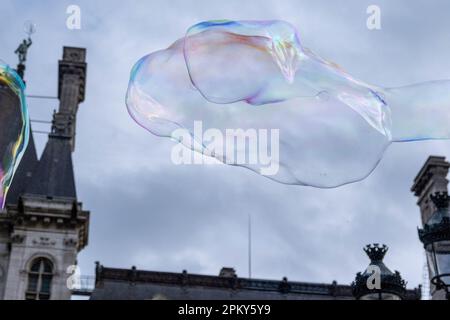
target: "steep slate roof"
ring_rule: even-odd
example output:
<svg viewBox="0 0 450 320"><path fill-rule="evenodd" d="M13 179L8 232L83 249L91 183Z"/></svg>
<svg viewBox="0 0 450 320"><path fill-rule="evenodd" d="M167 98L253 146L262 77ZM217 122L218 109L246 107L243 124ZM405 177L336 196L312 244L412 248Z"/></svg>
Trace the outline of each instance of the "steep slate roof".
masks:
<svg viewBox="0 0 450 320"><path fill-rule="evenodd" d="M37 155L34 140L32 133L30 135L29 142L18 168L15 174L7 196L6 203L11 204L17 203L19 196L25 192L25 189L32 179L33 173L38 163Z"/></svg>
<svg viewBox="0 0 450 320"><path fill-rule="evenodd" d="M42 195L52 197L60 197L76 199L76 192L74 174L72 161L70 139L58 135L50 134L45 149L33 175L31 182L25 189L25 193L28 194Z"/></svg>

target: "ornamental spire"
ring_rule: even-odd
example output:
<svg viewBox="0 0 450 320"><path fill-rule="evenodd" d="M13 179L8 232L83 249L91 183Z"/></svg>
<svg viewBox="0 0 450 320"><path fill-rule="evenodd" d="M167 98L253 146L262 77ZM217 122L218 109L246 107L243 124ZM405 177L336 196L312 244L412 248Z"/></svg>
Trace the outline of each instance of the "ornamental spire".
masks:
<svg viewBox="0 0 450 320"><path fill-rule="evenodd" d="M25 67L25 63L27 58L28 49L32 44L31 35L36 32L36 28L35 24L30 21L26 21L24 25L24 31L27 35L28 37L22 41L14 53L17 54L19 62L17 66L17 72L20 77L24 80Z"/></svg>
<svg viewBox="0 0 450 320"><path fill-rule="evenodd" d="M364 250L372 262L378 261L382 261L385 255L388 250L388 247L384 244L380 246L377 242L373 244L368 244L364 249Z"/></svg>

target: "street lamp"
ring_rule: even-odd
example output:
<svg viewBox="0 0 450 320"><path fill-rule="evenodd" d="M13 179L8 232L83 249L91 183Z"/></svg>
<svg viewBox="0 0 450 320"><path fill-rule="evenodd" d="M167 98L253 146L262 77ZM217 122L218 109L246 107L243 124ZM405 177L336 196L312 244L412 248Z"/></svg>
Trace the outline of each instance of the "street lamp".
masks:
<svg viewBox="0 0 450 320"><path fill-rule="evenodd" d="M449 202L449 197L447 192L438 192L430 195L430 197L436 208L436 210L422 229L418 229L419 237L424 246L427 256L430 274L431 282L436 288L438 290L444 290L448 300L450 300L450 294L449 290L450 284L450 225Z"/></svg>
<svg viewBox="0 0 450 320"><path fill-rule="evenodd" d="M406 282L401 277L400 273L397 271L393 272L387 268L383 262L383 259L388 249L386 245L379 246L376 242L375 244L366 246L364 250L369 257L371 261L368 267L363 273L359 272L356 276L355 280L352 284L352 292L354 297L358 300L400 300L404 299L406 292Z"/></svg>

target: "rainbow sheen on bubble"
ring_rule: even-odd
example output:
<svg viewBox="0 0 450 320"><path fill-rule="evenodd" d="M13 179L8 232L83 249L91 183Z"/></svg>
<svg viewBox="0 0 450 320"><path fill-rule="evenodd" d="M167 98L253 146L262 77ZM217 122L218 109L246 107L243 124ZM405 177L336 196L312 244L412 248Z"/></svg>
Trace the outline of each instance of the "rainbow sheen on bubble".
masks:
<svg viewBox="0 0 450 320"><path fill-rule="evenodd" d="M326 188L335 187L364 179L375 169L389 143L429 139L450 139L450 80L445 80L422 83L399 88L385 88L368 84L352 77L335 64L325 60L302 46L299 34L292 25L283 21L208 21L193 25L184 36L166 49L152 53L140 59L132 69L126 100L129 113L137 123L155 135L176 139L191 149L229 164L242 166L259 173L262 165L236 163L224 153L213 151L194 135L194 121L202 121L204 130L215 129L224 133L228 129L241 129L242 139L248 129L279 129L279 171L267 177L282 183ZM194 139L181 140L172 133L182 127L190 131ZM233 152L249 158L255 150L237 147Z"/></svg>
<svg viewBox="0 0 450 320"><path fill-rule="evenodd" d="M30 126L27 107L25 97L25 86L22 80L16 72L7 65L0 62L0 209L4 207L7 193L12 181L13 177L28 143Z"/></svg>

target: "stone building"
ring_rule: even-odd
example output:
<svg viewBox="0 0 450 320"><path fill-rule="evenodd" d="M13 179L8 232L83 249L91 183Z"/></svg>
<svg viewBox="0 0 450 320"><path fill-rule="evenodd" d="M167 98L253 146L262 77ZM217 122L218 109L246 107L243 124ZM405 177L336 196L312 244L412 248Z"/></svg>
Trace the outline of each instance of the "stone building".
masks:
<svg viewBox="0 0 450 320"><path fill-rule="evenodd" d="M440 202L445 201L446 203L443 210L447 211L446 215L448 216L448 182L447 175L450 167L450 163L446 162L445 157L434 156L430 156L414 180L414 183L411 190L418 199L417 204L420 208L421 216L422 228L431 223L439 223L439 221L433 221L437 218L436 214L440 213L437 203L432 200L437 198ZM446 294L443 289L439 289L435 286L431 284L430 289L430 293L433 300L442 300L446 298ZM434 263L431 255L427 254L427 263L430 276L432 276L431 268ZM450 259L447 259L441 262L447 266L441 266L448 270L450 267ZM448 239L448 222L447 225L447 233L445 237ZM449 252L448 242L446 251Z"/></svg>
<svg viewBox="0 0 450 320"><path fill-rule="evenodd" d="M91 300L159 300L163 299L174 300L354 300L351 286L338 284L334 282L330 284L322 283L299 282L289 281L284 277L281 281L273 280L239 278L232 268L222 268L218 276L191 274L186 271L175 273L138 270L134 267L128 269L106 268L97 263L96 272L96 281L95 288L91 296ZM406 290L405 300L420 300L421 294L419 289Z"/></svg>
<svg viewBox="0 0 450 320"><path fill-rule="evenodd" d="M89 212L84 210L77 197L71 152L75 150L76 117L79 104L84 101L86 74L86 50L81 48L63 47L63 58L59 63L58 96L60 102L58 111L54 113L51 132L42 155L38 159L32 135L7 197L5 209L0 214L0 299L70 299L73 292L67 286L68 268L76 264L77 254L88 244L89 222ZM137 270L134 266L130 269L108 268L97 263L95 285L93 292L87 292L93 300L108 299L235 299L274 299L301 300L322 299L326 300L353 299L352 286L333 283L292 282L285 278L280 281L238 277L232 268L223 268L217 276L192 274L185 271L177 273ZM435 210L429 199L431 194L438 192L447 192L447 175L450 164L442 157L430 157L415 179L412 190L418 198L423 225L429 220ZM0 86L0 104L19 103L6 86ZM421 299L420 289L406 290L405 298L411 300ZM433 298L441 298L439 290L432 288Z"/></svg>
<svg viewBox="0 0 450 320"><path fill-rule="evenodd" d="M86 74L85 49L68 47L63 48L63 59L59 61L58 97L60 102L58 111L54 113L51 131L42 156L38 159L32 134L6 199L6 208L0 214L0 299L70 299L71 293L66 283L68 277L67 268L75 264L78 252L88 244L89 212L82 209L82 204L77 200L72 160L72 153L75 148L75 129L78 106L84 99L85 81ZM12 97L7 87L0 87L0 96ZM1 99L2 103L18 103L16 98Z"/></svg>

